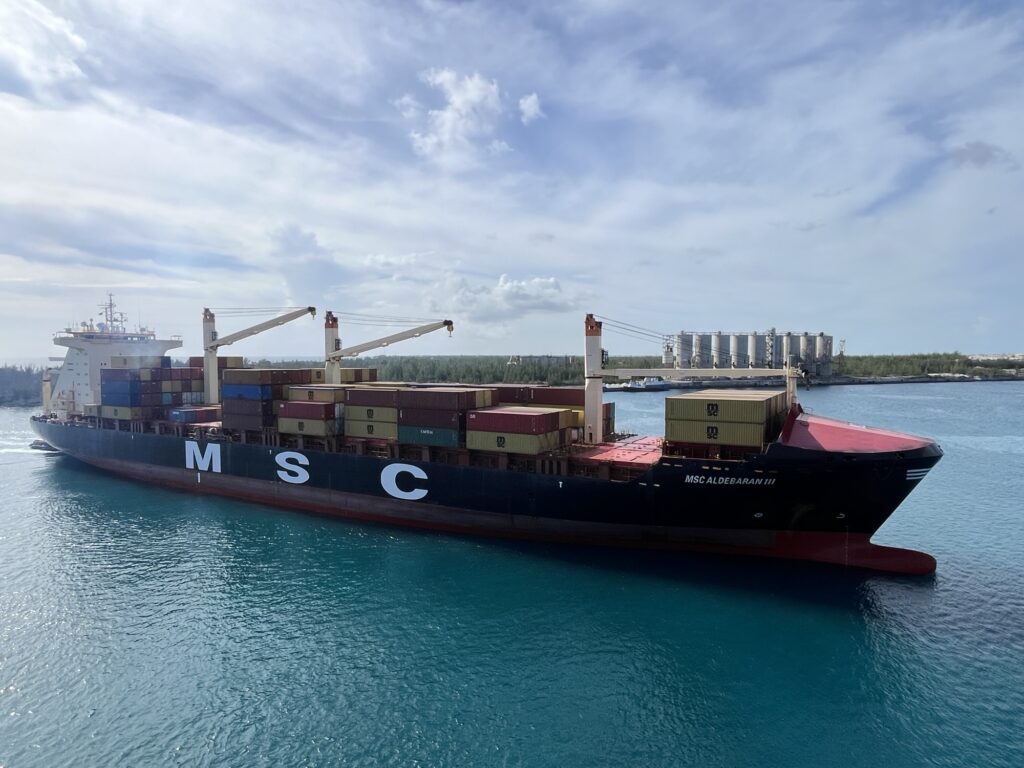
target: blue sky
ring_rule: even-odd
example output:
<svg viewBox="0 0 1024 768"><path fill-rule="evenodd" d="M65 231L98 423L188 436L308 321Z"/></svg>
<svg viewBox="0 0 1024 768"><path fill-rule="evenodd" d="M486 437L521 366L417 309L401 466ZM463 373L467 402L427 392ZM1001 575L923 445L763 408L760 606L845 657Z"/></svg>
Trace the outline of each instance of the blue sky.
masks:
<svg viewBox="0 0 1024 768"><path fill-rule="evenodd" d="M91 317L109 287L129 314L199 350L201 307L312 305L341 312L455 320L456 335L437 334L393 348L394 354L580 354L582 315L592 312L652 329L824 331L846 340L849 353L934 351L1021 352L1024 220L1024 10L1016 3L891 2L641 3L623 1L467 2L48 2L5 0L0 15L0 323L20 330L0 340L0 360L51 354L50 334L72 320ZM303 320L235 346L246 356L317 353L323 347L320 320ZM609 334L605 345L614 353L657 353L657 346ZM344 341L361 342L375 329L342 326Z"/></svg>

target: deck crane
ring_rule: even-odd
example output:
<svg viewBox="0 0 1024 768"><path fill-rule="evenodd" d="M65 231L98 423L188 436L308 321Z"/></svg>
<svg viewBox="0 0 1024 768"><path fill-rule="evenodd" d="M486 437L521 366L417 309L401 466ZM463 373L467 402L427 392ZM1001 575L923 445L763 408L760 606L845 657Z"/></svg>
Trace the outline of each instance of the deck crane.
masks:
<svg viewBox="0 0 1024 768"><path fill-rule="evenodd" d="M584 441L588 443L600 443L604 441L603 426L603 379L607 377L618 378L628 378L638 376L658 376L670 380L689 378L742 378L754 376L775 377L784 377L788 406L796 402L796 390L800 372L786 360L783 369L759 368L660 368L612 369L603 367L608 363L607 353L602 347L602 322L597 320L593 314L587 314L585 320L585 353L584 364L585 386Z"/></svg>
<svg viewBox="0 0 1024 768"><path fill-rule="evenodd" d="M412 338L416 338L431 332L445 328L451 334L454 328L452 320L436 321L358 345L342 348L338 332L338 318L330 310L325 313L325 382L329 384L341 384L340 362L343 357L355 357L361 353Z"/></svg>
<svg viewBox="0 0 1024 768"><path fill-rule="evenodd" d="M289 322L307 314L315 317L316 309L310 306L292 311L237 332L222 337L218 336L215 325L215 314L208 308L203 309L203 321L205 400L206 404L211 405L220 403L220 386L217 353L219 348Z"/></svg>

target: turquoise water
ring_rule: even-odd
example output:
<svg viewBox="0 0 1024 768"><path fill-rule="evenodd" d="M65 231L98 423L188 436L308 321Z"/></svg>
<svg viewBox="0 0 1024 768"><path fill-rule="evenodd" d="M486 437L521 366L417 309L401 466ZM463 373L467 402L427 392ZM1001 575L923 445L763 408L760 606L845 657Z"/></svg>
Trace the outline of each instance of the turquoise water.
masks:
<svg viewBox="0 0 1024 768"><path fill-rule="evenodd" d="M875 539L930 551L940 562L935 579L894 578L844 572L823 566L691 556L663 557L508 544L354 524L165 491L105 476L67 458L26 451L28 409L0 409L0 766L547 766L1024 766L1024 382L820 388L800 395L815 412L935 436L948 453ZM617 394L619 425L660 433L661 394Z"/></svg>

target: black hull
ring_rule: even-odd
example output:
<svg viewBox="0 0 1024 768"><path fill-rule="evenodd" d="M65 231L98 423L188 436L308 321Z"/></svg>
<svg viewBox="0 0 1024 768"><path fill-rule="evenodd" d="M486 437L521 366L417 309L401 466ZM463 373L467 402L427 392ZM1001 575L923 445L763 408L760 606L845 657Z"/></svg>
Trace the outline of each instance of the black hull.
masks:
<svg viewBox="0 0 1024 768"><path fill-rule="evenodd" d="M772 444L766 452L738 462L665 457L642 476L630 482L407 461L226 442L196 442L173 436L95 428L85 425L33 419L33 428L42 439L64 452L94 466L148 483L360 520L477 535L624 547L722 552L811 560L904 573L932 573L936 562L928 554L870 544L870 538L942 454L936 445L895 453L837 454Z"/></svg>

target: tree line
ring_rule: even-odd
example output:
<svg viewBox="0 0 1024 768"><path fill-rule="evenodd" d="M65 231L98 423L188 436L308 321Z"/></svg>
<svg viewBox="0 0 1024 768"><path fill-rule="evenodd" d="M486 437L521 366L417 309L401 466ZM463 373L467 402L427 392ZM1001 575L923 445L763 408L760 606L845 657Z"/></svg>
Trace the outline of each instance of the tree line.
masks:
<svg viewBox="0 0 1024 768"><path fill-rule="evenodd" d="M578 385L583 383L583 358L578 356L523 357L487 356L372 356L344 360L344 367L377 368L379 380L390 381L485 383L546 383L554 385ZM1009 373L1024 377L1024 361L1011 359L974 361L960 352L908 355L858 356L837 356L834 360L834 373L854 377L921 376L933 374L979 376L985 378L1003 376ZM0 405L35 405L41 402L41 368L29 366L0 366ZM661 359L653 356L610 357L609 368L661 368ZM253 367L320 367L324 362L315 360L270 361L264 359L246 362Z"/></svg>

